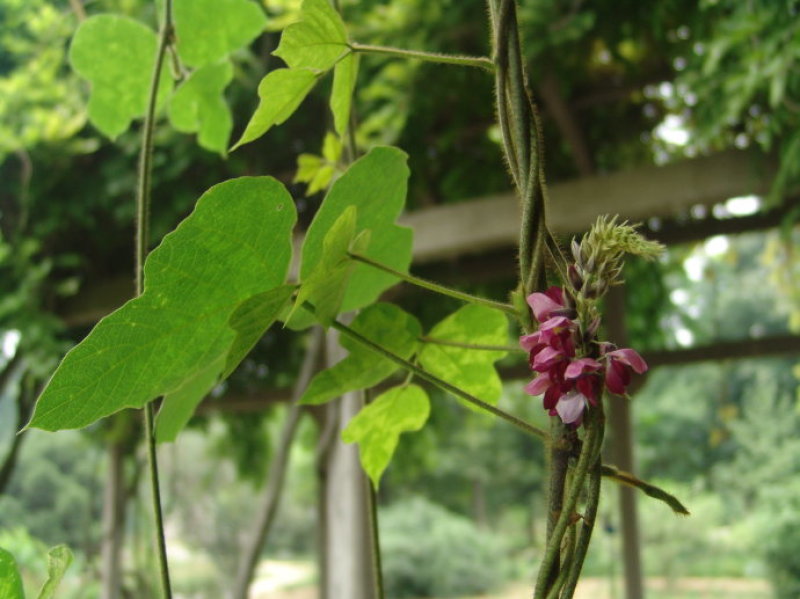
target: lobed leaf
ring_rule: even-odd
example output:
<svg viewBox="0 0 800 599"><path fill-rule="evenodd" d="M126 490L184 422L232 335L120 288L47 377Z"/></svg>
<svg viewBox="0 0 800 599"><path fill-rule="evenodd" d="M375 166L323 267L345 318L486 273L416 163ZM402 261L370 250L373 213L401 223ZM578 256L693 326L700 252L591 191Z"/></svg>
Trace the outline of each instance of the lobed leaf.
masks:
<svg viewBox="0 0 800 599"><path fill-rule="evenodd" d="M21 579L16 562L12 554L3 548L0 548L0 597L7 599L24 599L24 592Z"/></svg>
<svg viewBox="0 0 800 599"><path fill-rule="evenodd" d="M140 22L123 16L105 14L93 16L83 21L73 37L69 52L69 60L73 70L92 84L88 108L89 119L101 132L113 139L128 129L132 120L145 115L158 42L156 34ZM158 97L164 98L173 85L168 69L165 65L161 75Z"/></svg>
<svg viewBox="0 0 800 599"><path fill-rule="evenodd" d="M258 87L260 102L239 141L233 146L233 150L262 136L273 126L281 124L290 117L313 87L318 79L318 74L310 69L277 69L265 75Z"/></svg>
<svg viewBox="0 0 800 599"><path fill-rule="evenodd" d="M214 186L201 197L193 213L152 252L145 265L145 292L99 322L89 336L67 354L37 402L30 426L50 430L82 427L123 408L140 407L152 399L175 392L219 358L219 348L229 349L237 337L228 320L245 300L281 285L286 277L292 252L291 232L297 217L291 197L280 183L269 177L243 177Z"/></svg>
<svg viewBox="0 0 800 599"><path fill-rule="evenodd" d="M225 155L232 127L232 115L222 93L233 78L233 66L227 61L205 65L192 73L188 79L180 85L171 98L169 106L169 116L171 124L176 130L186 133L198 133L198 142L201 147Z"/></svg>
<svg viewBox="0 0 800 599"><path fill-rule="evenodd" d="M174 0L173 15L176 33L178 54L184 63L193 67L199 67L219 61L235 51L251 43L266 27L266 18L263 11L256 3L249 0Z"/></svg>
<svg viewBox="0 0 800 599"><path fill-rule="evenodd" d="M364 408L353 418L342 432L342 440L347 443L358 443L361 464L377 490L382 475L389 463L396 449L400 435L404 432L418 431L425 425L430 413L430 403L427 393L420 387L414 384L395 387L382 394Z"/></svg>
<svg viewBox="0 0 800 599"><path fill-rule="evenodd" d="M279 45L273 54L283 59L290 68L308 68L320 71L326 71L332 68L343 55L350 52L346 29L341 17L328 0L304 0L301 8L300 21L290 25L283 31Z"/></svg>
<svg viewBox="0 0 800 599"><path fill-rule="evenodd" d="M310 383L301 399L301 403L315 405L322 404L347 392L374 386L395 372L399 367L393 362L343 336L339 343L349 351L348 356L333 366L317 374ZM407 359L415 353L418 347L421 327L417 319L393 304L377 303L371 305L358 314L350 326L359 333L403 358Z"/></svg>
<svg viewBox="0 0 800 599"><path fill-rule="evenodd" d="M493 363L505 356L507 351L490 351L456 347L432 343L426 343L418 355L419 362L426 370L452 384L485 401L494 404L499 400L502 392L501 381ZM461 308L441 321L429 332L428 337L445 341L481 345L495 345L500 346L508 344L508 321L503 313L485 306L470 304Z"/></svg>
<svg viewBox="0 0 800 599"><path fill-rule="evenodd" d="M394 222L403 209L409 172L406 163L407 155L399 149L390 147L377 147L354 163L333 185L324 199L308 230L303 244L300 277L303 281L314 272L323 255L323 240L338 217L351 205L357 208L356 235L367 228L371 233L369 246L360 253L402 272L407 271L411 261L412 241L412 232L409 228L397 226ZM348 311L360 308L376 300L381 293L397 281L396 277L363 264L356 264L342 299L341 311Z"/></svg>

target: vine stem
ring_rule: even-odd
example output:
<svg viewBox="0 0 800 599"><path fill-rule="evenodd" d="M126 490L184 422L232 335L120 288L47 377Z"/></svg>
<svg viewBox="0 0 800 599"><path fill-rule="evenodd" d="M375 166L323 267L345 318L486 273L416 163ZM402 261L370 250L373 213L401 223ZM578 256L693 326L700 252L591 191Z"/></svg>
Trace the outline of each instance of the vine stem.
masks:
<svg viewBox="0 0 800 599"><path fill-rule="evenodd" d="M368 339L353 329L335 319L330 325L342 334L409 371L419 378L428 382L512 424L518 428L541 439L547 439L547 433L522 419L496 407L441 379ZM315 312L314 306L306 302L304 306L313 313Z"/></svg>
<svg viewBox="0 0 800 599"><path fill-rule="evenodd" d="M448 340L425 336L418 338L424 343L453 347L483 351L491 351L514 352L529 353L519 347L515 346L501 346L486 344L475 344Z"/></svg>
<svg viewBox="0 0 800 599"><path fill-rule="evenodd" d="M438 53L412 50L383 46L362 44L354 42L350 42L349 47L353 52L360 53L368 53L386 55L399 58L408 59L413 59L442 64L449 64L479 68L491 72L494 70L494 63L487 57L479 57L460 55L453 55Z"/></svg>
<svg viewBox="0 0 800 599"><path fill-rule="evenodd" d="M144 264L148 253L152 160L158 90L165 56L173 33L172 16L172 0L164 0L164 17L160 33L149 93L147 110L144 121L137 180L136 211L136 236L135 269L136 295L140 296L144 290ZM171 599L172 596L162 513L156 444L154 432L154 412L153 403L149 402L144 408L145 437L151 486L151 496L156 534L157 556L162 592L165 599Z"/></svg>
<svg viewBox="0 0 800 599"><path fill-rule="evenodd" d="M455 290L421 278L399 271L365 256L356 253L348 252L348 256L352 259L397 277L404 281L422 288L469 303L482 305L508 313L516 318L519 314L513 305L483 298Z"/></svg>

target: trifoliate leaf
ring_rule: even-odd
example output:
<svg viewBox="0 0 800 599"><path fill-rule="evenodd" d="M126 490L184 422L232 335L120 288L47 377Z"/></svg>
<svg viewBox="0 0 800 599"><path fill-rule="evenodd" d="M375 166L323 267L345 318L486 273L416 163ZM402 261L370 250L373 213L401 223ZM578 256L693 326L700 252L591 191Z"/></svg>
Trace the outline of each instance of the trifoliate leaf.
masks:
<svg viewBox="0 0 800 599"><path fill-rule="evenodd" d="M69 52L69 58L72 68L91 84L91 93L88 105L89 120L103 133L113 139L128 129L132 120L145 115L157 48L157 36L153 31L138 21L126 17L114 15L96 15L83 21L74 35ZM165 98L172 85L168 69L165 64L159 84L159 102Z"/></svg>
<svg viewBox="0 0 800 599"><path fill-rule="evenodd" d="M401 432L419 431L425 425L430 413L430 403L426 392L417 385L408 385L393 388L377 397L374 401L367 405L353 418L342 432L342 440L347 443L358 443L361 464L377 489L382 475L391 460L397 446Z"/></svg>
<svg viewBox="0 0 800 599"><path fill-rule="evenodd" d="M239 141L234 145L233 150L260 137L268 131L272 126L281 124L290 117L313 87L318 79L317 73L308 69L277 69L267 74L259 84L258 91L260 102Z"/></svg>
<svg viewBox="0 0 800 599"><path fill-rule="evenodd" d="M505 356L507 351L491 351L463 348L427 342L417 357L426 370L452 384L489 403L495 404L500 398L502 391L501 381L493 363ZM480 305L466 305L441 321L428 333L427 337L440 340L467 344L503 346L508 344L508 321L504 314L496 310Z"/></svg>
<svg viewBox="0 0 800 599"><path fill-rule="evenodd" d="M306 195L310 196L326 188L332 179L335 172L334 166L330 164L322 157L311 154L300 154L297 161L298 169L293 182L296 183L307 183Z"/></svg>
<svg viewBox="0 0 800 599"><path fill-rule="evenodd" d="M0 597L11 599L24 599L24 593L21 579L16 562L12 554L3 548L0 548Z"/></svg>
<svg viewBox="0 0 800 599"><path fill-rule="evenodd" d="M213 348L229 348L237 335L228 321L245 300L281 285L285 279L292 253L291 232L297 217L292 198L280 183L270 177L243 177L214 186L200 198L193 213L152 252L145 265L145 289L143 294L99 322L88 337L67 354L37 402L30 426L50 430L82 427L126 407L140 407L152 399L175 391L214 361L219 355Z"/></svg>
<svg viewBox="0 0 800 599"><path fill-rule="evenodd" d="M290 68L308 68L327 72L345 54L350 52L345 25L340 16L328 0L304 0L301 10L299 22L291 24L283 31L279 45L273 54L283 59Z"/></svg>
<svg viewBox="0 0 800 599"><path fill-rule="evenodd" d="M398 226L394 222L402 210L405 201L407 180L409 173L406 163L407 155L399 149L388 147L377 147L353 164L333 185L324 199L308 230L303 244L300 274L302 281L313 272L323 255L323 241L328 231L341 213L349 206L355 206L357 210L356 233L367 229L371 231L370 245L361 253L370 258L400 271L407 271L411 260L412 230ZM370 304L386 289L397 281L396 277L359 263L351 276L342 304L342 311L349 311Z"/></svg>
<svg viewBox="0 0 800 599"><path fill-rule="evenodd" d="M349 124L353 95L357 79L359 58L356 54L350 54L337 63L334 69L334 74L330 100L330 106L334 120L334 127L337 133L342 136L346 135Z"/></svg>
<svg viewBox="0 0 800 599"><path fill-rule="evenodd" d="M263 11L256 2L248 0L174 0L173 14L175 25L178 53L182 61L189 66L198 67L218 61L236 50L249 44L265 29L266 19Z"/></svg>
<svg viewBox="0 0 800 599"><path fill-rule="evenodd" d="M48 555L48 577L38 595L38 599L53 599L56 591L67 569L73 561L73 554L67 546L63 545L59 545L49 550ZM0 593L0 596L5 596Z"/></svg>
<svg viewBox="0 0 800 599"><path fill-rule="evenodd" d="M314 377L303 395L301 403L315 405L324 403L349 391L367 388L376 385L400 368L394 363L344 336L340 336L340 344L351 352L348 356L333 366L319 373ZM418 347L421 330L419 322L412 316L393 304L377 303L371 305L358 314L350 326L365 337L405 359L413 355Z"/></svg>
<svg viewBox="0 0 800 599"><path fill-rule="evenodd" d="M225 156L233 123L230 110L222 93L233 78L233 69L231 64L226 61L204 66L193 72L187 80L180 85L170 100L169 115L172 126L177 130L186 133L198 132L198 143L202 147Z"/></svg>

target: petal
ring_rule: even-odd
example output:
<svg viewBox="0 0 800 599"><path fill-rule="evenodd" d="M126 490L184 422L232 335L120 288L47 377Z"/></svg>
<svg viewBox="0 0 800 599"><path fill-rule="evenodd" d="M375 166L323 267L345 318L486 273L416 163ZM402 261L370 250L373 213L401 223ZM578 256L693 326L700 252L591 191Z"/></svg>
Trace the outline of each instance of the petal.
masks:
<svg viewBox="0 0 800 599"><path fill-rule="evenodd" d="M556 411L564 423L569 424L576 422L581 418L586 405L586 399L579 391L573 391L561 397L556 406Z"/></svg>
<svg viewBox="0 0 800 599"><path fill-rule="evenodd" d="M587 398L592 405L597 405L597 398L599 394L599 378L595 375L591 375L589 376L583 376L576 381L576 386L577 390L587 397Z"/></svg>
<svg viewBox="0 0 800 599"><path fill-rule="evenodd" d="M580 358L570 362L565 371L564 375L566 379L575 379L585 373L592 372L596 372L600 370L602 366L601 363L594 359L590 358Z"/></svg>
<svg viewBox="0 0 800 599"><path fill-rule="evenodd" d="M532 365L533 369L540 372L547 370L555 364L563 359L564 355L559 351L551 347L545 347L535 355Z"/></svg>
<svg viewBox="0 0 800 599"><path fill-rule="evenodd" d="M563 307L563 306L552 299L547 295L538 292L530 294L527 298L527 302L531 308L537 321L541 323L549 318L550 313Z"/></svg>
<svg viewBox="0 0 800 599"><path fill-rule="evenodd" d="M553 331L558 333L558 329L569 328L573 324L571 320L564 316L555 316L546 320L539 328L539 332L555 330Z"/></svg>
<svg viewBox="0 0 800 599"><path fill-rule="evenodd" d="M618 395L624 395L626 386L625 377L625 370L623 365L616 363L612 360L609 363L606 369L605 383L609 391Z"/></svg>
<svg viewBox="0 0 800 599"><path fill-rule="evenodd" d="M557 286L552 286L544 292L546 295L560 306L564 307L563 291L561 287Z"/></svg>
<svg viewBox="0 0 800 599"><path fill-rule="evenodd" d="M606 355L631 367L636 373L641 374L648 370L648 365L638 352L629 348L624 348L608 352Z"/></svg>
<svg viewBox="0 0 800 599"><path fill-rule="evenodd" d="M555 386L551 386L545 393L543 400L543 408L552 412L555 408L558 401L562 394L560 390Z"/></svg>
<svg viewBox="0 0 800 599"><path fill-rule="evenodd" d="M521 336L519 339L520 345L523 349L530 352L538 345L540 344L540 333L535 331L534 333Z"/></svg>
<svg viewBox="0 0 800 599"><path fill-rule="evenodd" d="M547 372L541 373L524 387L525 392L533 396L539 395L544 392L550 387L552 383Z"/></svg>

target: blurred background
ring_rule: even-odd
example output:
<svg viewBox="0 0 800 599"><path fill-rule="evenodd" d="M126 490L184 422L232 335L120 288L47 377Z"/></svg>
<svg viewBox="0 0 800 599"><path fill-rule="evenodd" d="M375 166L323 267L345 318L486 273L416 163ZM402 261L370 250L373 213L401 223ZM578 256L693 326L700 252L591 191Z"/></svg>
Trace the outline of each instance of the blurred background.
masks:
<svg viewBox="0 0 800 599"><path fill-rule="evenodd" d="M607 298L607 335L640 350L652 366L630 405L613 405L608 459L678 495L693 515L677 518L662 504L607 484L580 596L598 598L800 597L800 294L798 185L800 178L800 2L793 0L570 0L519 0L519 10L532 91L542 111L554 227L564 240L585 230L595 215L609 211L642 223L644 233L667 244L668 252L658 263L629 262L624 285ZM111 141L86 121L88 86L67 65L68 44L81 19L107 11L124 14L155 27L155 8L144 0L0 0L0 545L15 554L30 589L45 578L47 547L65 542L76 555L58 597L156 597L144 455L137 413L73 432L15 434L27 422L34 399L64 353L133 292L133 202L140 124ZM544 452L539 443L432 390L432 420L422 432L404 435L378 494L385 578L389 597L526 597L541 553L545 522ZM514 202L494 120L492 77L479 71L367 56L362 59L356 101L358 147L395 144L410 154L409 222L417 229L414 273L488 297L504 299L515 285L514 229L499 224L500 214ZM266 484L308 338L275 327L229 380L215 389L177 442L161 446L164 502L176 595L219 598L233 584ZM161 119L156 130L152 235L155 243L187 215L202 192L219 181L242 175L271 174L289 186L306 226L323 196L295 179L298 154L321 154L323 136L331 125L324 82L288 122L228 156L208 151ZM289 456L289 472L275 524L260 556L251 597L317 598L319 510L325 415L304 416ZM489 53L485 5L480 0L341 0L351 37L363 43L476 55ZM224 93L233 115L233 140L241 133L257 102L255 89L263 74L283 64L272 55L283 27L297 17L299 0L261 0L268 28L250 47L234 54L234 79ZM504 378L503 407L546 427L539 400L522 393L528 367L518 355L498 363ZM459 304L398 286L388 296L431 326ZM112 581L102 556L110 544L122 549ZM437 228L464 221L460 236L437 240ZM475 214L489 214L484 226L475 226Z"/></svg>

